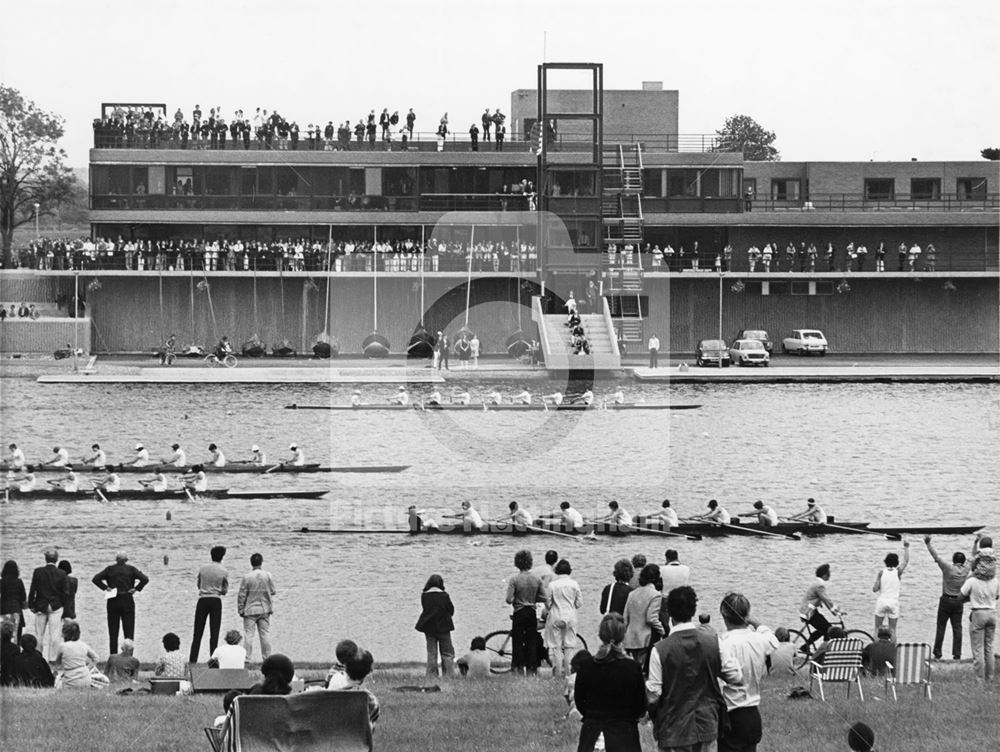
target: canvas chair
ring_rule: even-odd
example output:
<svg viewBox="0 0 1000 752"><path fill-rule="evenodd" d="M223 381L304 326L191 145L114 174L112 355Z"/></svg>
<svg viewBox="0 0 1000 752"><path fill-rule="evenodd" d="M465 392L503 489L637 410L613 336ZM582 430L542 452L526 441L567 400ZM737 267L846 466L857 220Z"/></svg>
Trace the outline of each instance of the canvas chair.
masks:
<svg viewBox="0 0 1000 752"><path fill-rule="evenodd" d="M192 667L190 673L193 693L211 692L224 693L234 689L245 691L252 687L255 682L249 671L245 669L213 669L198 667Z"/></svg>
<svg viewBox="0 0 1000 752"><path fill-rule="evenodd" d="M234 699L222 736L222 749L226 752L272 752L277 749L287 752L315 752L336 750L340 752L369 752L373 749L372 728L369 718L368 695L362 691L335 691L321 690L281 696L261 695L243 695Z"/></svg>
<svg viewBox="0 0 1000 752"><path fill-rule="evenodd" d="M852 682L856 684L862 703L864 698L860 675L862 666L862 643L860 639L848 638L839 638L829 641L822 665L810 659L810 691L814 681L818 684L821 699L825 701L824 684L829 683L846 683L848 698Z"/></svg>
<svg viewBox="0 0 1000 752"><path fill-rule="evenodd" d="M897 685L916 684L921 685L928 700L932 700L931 683L931 663L932 647L926 643L898 643L896 651L895 663L887 663L888 672L885 679L887 692L891 689L894 700L898 701L896 689Z"/></svg>

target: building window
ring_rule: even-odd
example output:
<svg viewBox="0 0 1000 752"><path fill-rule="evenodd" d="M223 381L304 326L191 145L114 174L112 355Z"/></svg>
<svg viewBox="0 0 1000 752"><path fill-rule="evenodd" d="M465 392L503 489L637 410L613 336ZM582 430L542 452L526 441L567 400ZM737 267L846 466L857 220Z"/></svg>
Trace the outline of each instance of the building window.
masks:
<svg viewBox="0 0 1000 752"><path fill-rule="evenodd" d="M983 178L961 178L957 180L957 187L956 192L960 200L981 200L987 198L987 180L984 176Z"/></svg>
<svg viewBox="0 0 1000 752"><path fill-rule="evenodd" d="M893 178L873 178L864 180L864 195L866 200L890 200L894 199L895 187Z"/></svg>
<svg viewBox="0 0 1000 752"><path fill-rule="evenodd" d="M912 199L927 199L936 200L940 199L941 189L941 180L937 178L912 178L910 185L910 193Z"/></svg>
<svg viewBox="0 0 1000 752"><path fill-rule="evenodd" d="M812 294L810 288L810 283L807 281L794 281L790 283L790 289L791 295L801 296Z"/></svg>
<svg viewBox="0 0 1000 752"><path fill-rule="evenodd" d="M800 199L801 191L801 184L799 179L772 179L771 184L771 196L773 200L784 201L796 201Z"/></svg>

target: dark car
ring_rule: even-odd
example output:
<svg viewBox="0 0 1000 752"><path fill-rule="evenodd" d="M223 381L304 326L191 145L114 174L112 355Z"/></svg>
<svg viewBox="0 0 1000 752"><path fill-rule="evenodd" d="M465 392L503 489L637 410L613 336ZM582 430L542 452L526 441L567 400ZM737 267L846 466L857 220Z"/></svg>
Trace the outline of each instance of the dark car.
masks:
<svg viewBox="0 0 1000 752"><path fill-rule="evenodd" d="M696 365L701 366L712 364L727 367L731 365L731 357L727 344L724 340L716 339L706 339L698 342L696 350Z"/></svg>
<svg viewBox="0 0 1000 752"><path fill-rule="evenodd" d="M746 339L757 340L763 343L766 350L769 354L772 353L773 343L767 331L763 330L757 330L745 329L739 331L734 340Z"/></svg>

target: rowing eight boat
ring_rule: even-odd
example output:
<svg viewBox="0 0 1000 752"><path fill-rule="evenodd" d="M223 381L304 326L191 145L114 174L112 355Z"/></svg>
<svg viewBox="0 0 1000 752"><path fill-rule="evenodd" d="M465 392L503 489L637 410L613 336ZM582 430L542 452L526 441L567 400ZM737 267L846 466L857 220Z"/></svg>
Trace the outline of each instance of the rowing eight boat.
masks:
<svg viewBox="0 0 1000 752"><path fill-rule="evenodd" d="M207 473L265 474L280 473L398 473L408 469L409 465L334 466L321 466L315 463L298 466L286 464L272 465L256 465L248 463L229 463L222 467L216 467L205 463L202 469ZM123 465L109 465L103 468L80 464L72 465L77 472L100 472L105 469L109 472L150 475L158 472L169 473L189 473L191 466L179 467L172 465L149 465L145 466ZM29 466L25 469L34 472L65 472L65 468L49 466ZM0 470L12 469L5 466L0 466Z"/></svg>
<svg viewBox="0 0 1000 752"><path fill-rule="evenodd" d="M603 405L595 403L590 405L578 403L556 405L530 404L492 404L479 402L471 404L439 404L415 403L406 405L392 404L334 405L304 405L292 404L286 405L284 409L299 410L371 411L486 411L576 411L608 409L613 411L632 410L691 410L700 408L702 404L655 404L633 403Z"/></svg>
<svg viewBox="0 0 1000 752"><path fill-rule="evenodd" d="M329 493L329 489L297 491L268 491L214 489L197 493L191 492L194 497L209 499L313 499L320 498ZM0 494L10 499L33 499L84 500L97 498L97 492L93 489L68 492L56 488L40 489L24 492L15 488L4 489ZM186 500L191 498L185 489L162 491L156 491L148 489L124 489L117 492L100 490L100 494L107 500L119 499L126 500Z"/></svg>

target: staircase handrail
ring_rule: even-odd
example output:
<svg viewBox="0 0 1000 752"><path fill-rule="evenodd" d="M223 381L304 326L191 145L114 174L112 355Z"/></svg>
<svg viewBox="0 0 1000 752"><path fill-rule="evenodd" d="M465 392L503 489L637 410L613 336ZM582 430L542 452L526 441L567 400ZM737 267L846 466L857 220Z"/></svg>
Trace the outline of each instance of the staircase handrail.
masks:
<svg viewBox="0 0 1000 752"><path fill-rule="evenodd" d="M643 167L642 154L642 146L641 142L637 142L635 146L636 151L637 165L640 171L644 169Z"/></svg>
<svg viewBox="0 0 1000 752"><path fill-rule="evenodd" d="M545 324L546 320L544 310L542 306L542 298L539 296L533 296L532 301L532 305L538 325L540 343L547 362L551 352L551 347L549 341L547 328Z"/></svg>
<svg viewBox="0 0 1000 752"><path fill-rule="evenodd" d="M602 301L603 315L609 333L609 337L613 353L620 364L621 354L618 345L618 333L613 321L606 296L601 296Z"/></svg>

